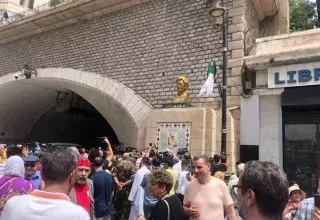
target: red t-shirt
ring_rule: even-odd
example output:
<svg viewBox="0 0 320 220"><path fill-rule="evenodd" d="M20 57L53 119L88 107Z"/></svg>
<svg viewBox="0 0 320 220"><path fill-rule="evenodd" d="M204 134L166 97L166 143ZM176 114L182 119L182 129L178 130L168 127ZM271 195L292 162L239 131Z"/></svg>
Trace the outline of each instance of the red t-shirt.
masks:
<svg viewBox="0 0 320 220"><path fill-rule="evenodd" d="M91 204L90 198L88 194L88 188L87 184L76 184L74 185L75 189L75 192L77 201L77 205L82 206L90 215L90 202Z"/></svg>

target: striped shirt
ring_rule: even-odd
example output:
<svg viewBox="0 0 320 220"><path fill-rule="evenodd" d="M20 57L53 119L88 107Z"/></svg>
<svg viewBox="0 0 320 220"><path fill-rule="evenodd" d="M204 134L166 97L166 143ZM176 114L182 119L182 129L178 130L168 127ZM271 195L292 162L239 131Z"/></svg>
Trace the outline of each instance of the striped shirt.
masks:
<svg viewBox="0 0 320 220"><path fill-rule="evenodd" d="M301 202L301 205L295 216L293 220L312 220L312 212L314 205L314 199L313 197L311 198L306 199Z"/></svg>

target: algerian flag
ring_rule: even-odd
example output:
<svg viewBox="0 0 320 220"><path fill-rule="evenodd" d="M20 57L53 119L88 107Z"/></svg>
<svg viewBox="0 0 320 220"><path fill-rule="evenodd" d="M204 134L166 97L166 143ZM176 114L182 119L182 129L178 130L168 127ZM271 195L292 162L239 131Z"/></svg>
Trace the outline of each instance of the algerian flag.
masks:
<svg viewBox="0 0 320 220"><path fill-rule="evenodd" d="M200 96L206 93L208 97L209 96L212 95L215 84L216 66L215 61L209 64L207 75L207 78L201 89L199 94Z"/></svg>

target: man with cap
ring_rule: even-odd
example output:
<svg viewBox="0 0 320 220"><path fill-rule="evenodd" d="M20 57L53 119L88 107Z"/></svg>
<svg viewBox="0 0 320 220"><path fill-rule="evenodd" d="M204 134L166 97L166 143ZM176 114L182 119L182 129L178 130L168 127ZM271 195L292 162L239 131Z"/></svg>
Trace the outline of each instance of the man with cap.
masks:
<svg viewBox="0 0 320 220"><path fill-rule="evenodd" d="M94 193L94 189L92 180L88 179L89 173L90 173L91 163L88 159L82 159L78 160L77 165L76 175L77 177L76 182L70 194L70 198L73 203L78 205L84 208L89 214L91 219L94 219L94 201L93 197Z"/></svg>
<svg viewBox="0 0 320 220"><path fill-rule="evenodd" d="M33 155L28 155L28 156L23 158L25 167L25 179L29 181L33 184L34 188L39 190L41 185L41 173L35 169L36 165L39 163L39 159L37 156Z"/></svg>

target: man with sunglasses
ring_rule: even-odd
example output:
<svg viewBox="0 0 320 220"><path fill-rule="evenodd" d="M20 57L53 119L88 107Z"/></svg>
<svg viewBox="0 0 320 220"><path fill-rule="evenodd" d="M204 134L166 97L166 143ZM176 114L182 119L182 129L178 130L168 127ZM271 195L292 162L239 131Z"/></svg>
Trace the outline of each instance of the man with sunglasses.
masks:
<svg viewBox="0 0 320 220"><path fill-rule="evenodd" d="M41 181L41 175L40 171L36 171L35 166L39 163L39 159L37 156L33 155L28 155L28 156L23 158L25 167L25 179L33 183L34 189L40 189Z"/></svg>

